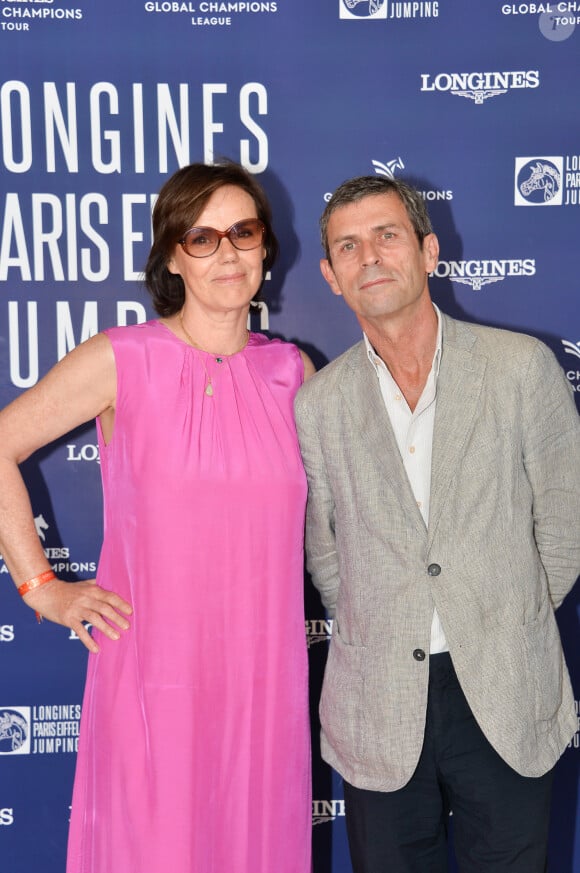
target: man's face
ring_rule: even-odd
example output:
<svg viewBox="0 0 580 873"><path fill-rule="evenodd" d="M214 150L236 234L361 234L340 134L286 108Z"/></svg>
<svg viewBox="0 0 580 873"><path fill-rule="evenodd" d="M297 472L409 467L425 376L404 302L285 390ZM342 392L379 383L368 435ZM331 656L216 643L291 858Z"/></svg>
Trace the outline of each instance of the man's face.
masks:
<svg viewBox="0 0 580 873"><path fill-rule="evenodd" d="M362 322L398 315L408 309L410 313L423 295L428 295L427 275L436 267L439 251L437 239L434 234L429 234L420 245L404 205L396 193L370 194L355 202L338 207L330 216L327 230L330 258L321 260L322 273L336 295L343 296L347 304Z"/></svg>

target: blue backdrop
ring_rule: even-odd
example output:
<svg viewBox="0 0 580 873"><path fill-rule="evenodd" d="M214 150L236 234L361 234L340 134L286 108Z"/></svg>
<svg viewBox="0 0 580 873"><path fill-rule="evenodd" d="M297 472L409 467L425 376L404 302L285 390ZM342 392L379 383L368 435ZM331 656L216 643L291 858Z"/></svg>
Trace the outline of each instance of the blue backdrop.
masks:
<svg viewBox="0 0 580 873"><path fill-rule="evenodd" d="M274 2L144 2L140 0L0 0L0 402L2 406L35 382L70 348L104 327L143 320L154 315L138 278L150 245L150 208L164 179L182 164L224 155L243 162L261 180L271 199L283 254L267 284L267 306L253 325L298 342L320 366L360 338L356 322L343 303L332 295L319 274L318 219L329 193L347 177L375 173L408 178L424 192L441 245L441 260L431 282L434 300L450 315L536 334L553 348L575 391L580 389L580 332L577 257L580 222L580 118L578 113L580 2L502 3L492 0L441 0L437 2L389 2L382 0L278 0ZM33 613L20 602L0 558L0 854L5 873L63 872L85 658L83 646L65 628L35 624ZM101 540L100 473L94 428L85 426L24 464L39 535L58 576L74 579L94 576ZM350 873L340 780L319 760L316 709L330 628L315 592L306 582L307 634L311 656L314 765L313 829L315 873ZM557 768L550 854L553 872L580 871L579 735ZM577 590L560 610L559 620L571 674L580 697Z"/></svg>

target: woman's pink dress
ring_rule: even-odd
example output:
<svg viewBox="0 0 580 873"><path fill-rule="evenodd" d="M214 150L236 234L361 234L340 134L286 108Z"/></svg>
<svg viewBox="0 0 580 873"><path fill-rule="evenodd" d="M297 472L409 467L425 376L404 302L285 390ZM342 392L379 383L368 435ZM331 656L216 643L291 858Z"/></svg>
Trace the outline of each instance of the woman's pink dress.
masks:
<svg viewBox="0 0 580 873"><path fill-rule="evenodd" d="M72 812L67 873L310 873L310 759L307 694L307 660L303 605L303 532L306 486L293 420L293 399L304 375L297 347L253 333L244 351L219 360L182 342L162 322L107 330L114 351L118 377L115 431L107 447L99 430L104 497L104 540L97 581L133 603L132 628L114 643L97 634L101 652L90 655ZM209 376L214 396L203 393Z"/></svg>

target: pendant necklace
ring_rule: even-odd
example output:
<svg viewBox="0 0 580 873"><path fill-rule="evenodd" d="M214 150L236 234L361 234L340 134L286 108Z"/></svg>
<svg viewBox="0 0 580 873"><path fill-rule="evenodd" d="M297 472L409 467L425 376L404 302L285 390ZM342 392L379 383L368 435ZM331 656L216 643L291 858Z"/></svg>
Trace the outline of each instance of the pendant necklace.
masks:
<svg viewBox="0 0 580 873"><path fill-rule="evenodd" d="M206 380L204 391L205 394L210 397L214 395L214 390L211 377L208 371L203 355L200 355L201 361L205 372ZM185 327L181 311L179 317L182 330L190 345L201 352L205 352L205 350L194 341ZM243 343L239 349L231 354L236 354L243 350L247 344L249 339L249 331L246 330L246 335ZM225 355L212 355L218 364L222 364Z"/></svg>

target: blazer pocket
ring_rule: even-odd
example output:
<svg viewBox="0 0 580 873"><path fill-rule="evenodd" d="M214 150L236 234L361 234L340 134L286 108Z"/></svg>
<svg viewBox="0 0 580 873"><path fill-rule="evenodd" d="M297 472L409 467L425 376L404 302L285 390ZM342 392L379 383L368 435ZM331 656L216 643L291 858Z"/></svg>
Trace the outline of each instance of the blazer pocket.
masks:
<svg viewBox="0 0 580 873"><path fill-rule="evenodd" d="M329 744L343 759L347 758L353 763L364 760L365 752L363 746L364 702L364 665L368 652L366 647L347 644L341 637L337 622L335 620L325 672L320 704L320 716L322 729Z"/></svg>

